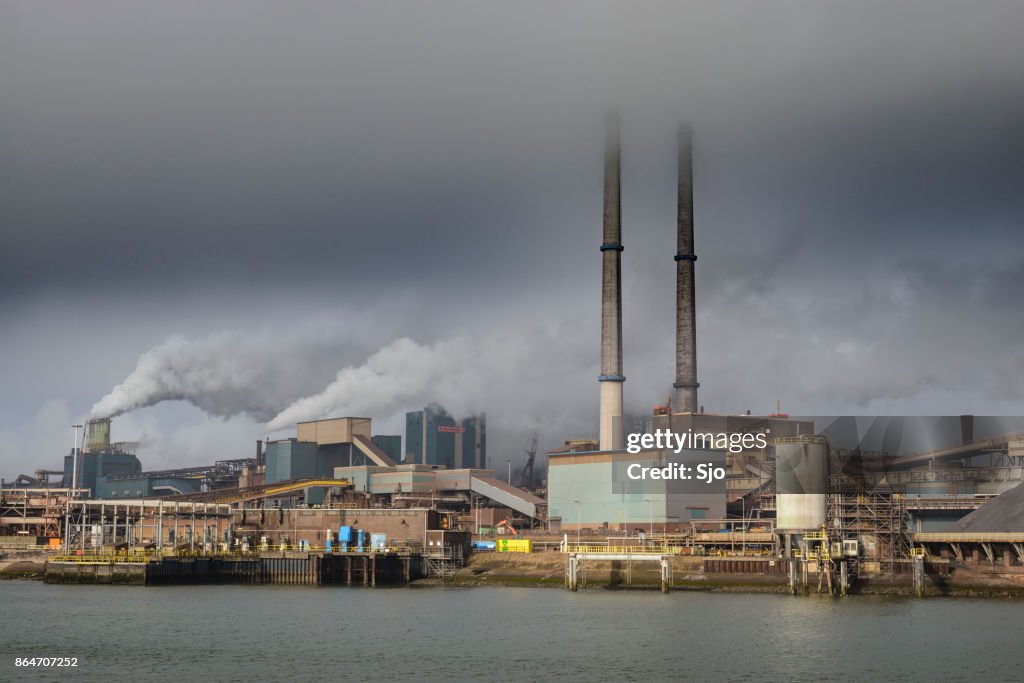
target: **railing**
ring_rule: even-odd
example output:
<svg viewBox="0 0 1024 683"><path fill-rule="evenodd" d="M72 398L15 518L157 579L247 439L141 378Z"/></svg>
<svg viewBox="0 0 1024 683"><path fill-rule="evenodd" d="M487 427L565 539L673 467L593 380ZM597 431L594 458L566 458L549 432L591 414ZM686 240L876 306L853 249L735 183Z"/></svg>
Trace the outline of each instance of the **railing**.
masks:
<svg viewBox="0 0 1024 683"><path fill-rule="evenodd" d="M52 562L99 563L144 563L165 558L197 558L210 557L227 558L234 557L239 558L254 557L263 552L303 552L340 554L396 554L402 556L408 556L423 552L421 548L403 545L373 548L365 545L362 550L350 545L348 550L344 551L335 543L329 552L324 546L316 545L283 544L273 545L253 545L244 550L237 546L228 549L182 548L159 548L122 551L77 551L70 554L63 552L50 558Z"/></svg>
<svg viewBox="0 0 1024 683"><path fill-rule="evenodd" d="M217 503L228 504L257 498L270 497L281 494L314 487L351 487L351 479L310 479L258 487L254 487L248 490L240 491L218 498L213 498Z"/></svg>
<svg viewBox="0 0 1024 683"><path fill-rule="evenodd" d="M991 542L1024 542L1024 532L985 532L981 533L961 532L912 532L907 534L910 539L917 542L964 543L976 542L980 543Z"/></svg>
<svg viewBox="0 0 1024 683"><path fill-rule="evenodd" d="M86 553L71 555L56 555L48 560L52 562L65 562L89 564L143 564L160 559L161 554L143 551L135 553Z"/></svg>
<svg viewBox="0 0 1024 683"><path fill-rule="evenodd" d="M683 547L665 545L657 546L642 546L636 545L614 546L595 544L587 544L573 545L562 545L562 552L566 554L613 554L636 555L673 555L682 554Z"/></svg>
<svg viewBox="0 0 1024 683"><path fill-rule="evenodd" d="M238 554L251 554L259 552L276 551L293 551L338 554L368 553L391 554L412 554L419 551L408 546L396 546L372 547L368 544L364 544L362 548L352 543L348 544L346 549L342 549L341 544L333 543L329 549L326 545L300 544L260 545L250 545L247 551L243 551L236 549L229 551ZM224 553L211 553L215 554L226 554Z"/></svg>

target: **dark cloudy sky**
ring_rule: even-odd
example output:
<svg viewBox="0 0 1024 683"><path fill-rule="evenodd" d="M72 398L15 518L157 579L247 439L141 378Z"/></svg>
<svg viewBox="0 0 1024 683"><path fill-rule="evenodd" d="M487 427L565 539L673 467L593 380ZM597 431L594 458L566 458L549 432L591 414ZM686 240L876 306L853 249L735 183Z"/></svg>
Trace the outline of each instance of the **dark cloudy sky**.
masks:
<svg viewBox="0 0 1024 683"><path fill-rule="evenodd" d="M304 396L308 410L373 414L383 431L402 431L401 413L435 397L458 410L485 409L494 428L492 458L516 457L535 427L548 448L596 428L603 113L613 106L622 112L626 408L640 413L669 394L673 374L675 129L682 119L694 125L699 374L707 410L767 412L776 404L802 414L1020 414L1024 397L1024 248L1024 172L1024 5L1015 2L737 3L16 2L1 0L0 13L0 475L56 465L71 441L70 425L126 378L136 391L160 372L173 376L153 391L170 400L116 419L114 438L142 438L147 467L247 456L270 418Z"/></svg>

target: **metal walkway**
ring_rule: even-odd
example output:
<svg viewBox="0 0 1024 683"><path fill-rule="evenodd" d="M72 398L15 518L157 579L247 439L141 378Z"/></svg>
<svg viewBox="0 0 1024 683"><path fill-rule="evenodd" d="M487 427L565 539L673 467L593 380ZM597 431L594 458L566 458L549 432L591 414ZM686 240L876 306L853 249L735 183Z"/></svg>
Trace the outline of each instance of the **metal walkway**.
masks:
<svg viewBox="0 0 1024 683"><path fill-rule="evenodd" d="M660 566L660 587L663 594L668 592L672 582L671 557L681 549L670 547L671 553L659 552L658 548L651 548L627 546L615 547L603 546L567 545L562 548L567 557L565 582L567 590L576 592L580 586L580 575L587 561L602 562L600 561L624 562L626 567L627 584L631 583L633 562L657 562Z"/></svg>
<svg viewBox="0 0 1024 683"><path fill-rule="evenodd" d="M397 467L396 463L368 437L361 435L355 435L353 438L353 443L363 454L377 465L384 467Z"/></svg>
<svg viewBox="0 0 1024 683"><path fill-rule="evenodd" d="M475 493L512 509L532 519L543 519L546 515L547 501L526 491L511 486L493 477L473 475L470 481L470 490Z"/></svg>

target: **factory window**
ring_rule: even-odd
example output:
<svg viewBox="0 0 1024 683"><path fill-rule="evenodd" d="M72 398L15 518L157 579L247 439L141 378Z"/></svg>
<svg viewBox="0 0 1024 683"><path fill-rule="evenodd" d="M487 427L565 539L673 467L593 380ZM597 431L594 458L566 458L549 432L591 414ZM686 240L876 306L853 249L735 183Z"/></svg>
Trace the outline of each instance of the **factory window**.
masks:
<svg viewBox="0 0 1024 683"><path fill-rule="evenodd" d="M691 519L697 520L701 520L705 519L705 515L706 509L691 509Z"/></svg>

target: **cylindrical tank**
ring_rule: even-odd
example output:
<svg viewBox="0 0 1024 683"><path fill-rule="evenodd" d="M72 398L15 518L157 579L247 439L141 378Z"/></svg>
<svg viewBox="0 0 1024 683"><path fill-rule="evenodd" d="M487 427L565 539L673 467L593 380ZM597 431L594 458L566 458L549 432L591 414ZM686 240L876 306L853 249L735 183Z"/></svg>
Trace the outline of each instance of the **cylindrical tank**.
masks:
<svg viewBox="0 0 1024 683"><path fill-rule="evenodd" d="M777 530L802 531L818 530L826 521L828 482L828 465L829 445L824 437L805 436L777 439L775 450L776 458Z"/></svg>

